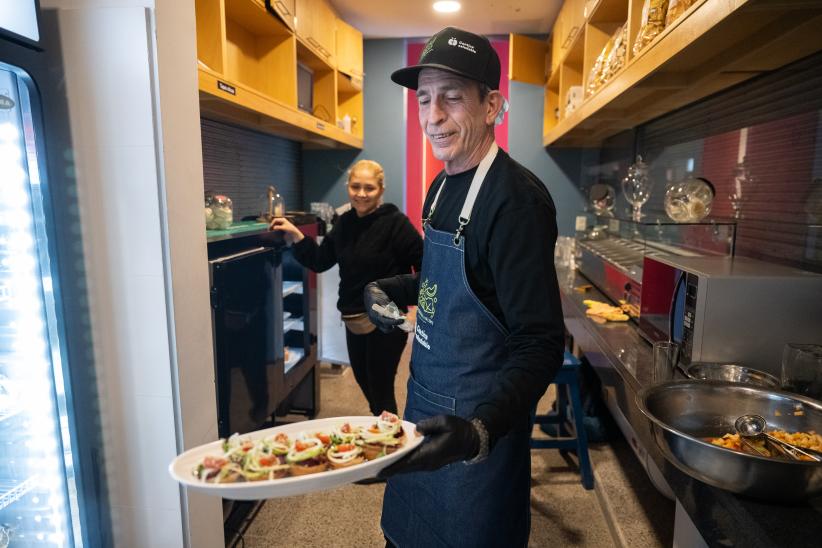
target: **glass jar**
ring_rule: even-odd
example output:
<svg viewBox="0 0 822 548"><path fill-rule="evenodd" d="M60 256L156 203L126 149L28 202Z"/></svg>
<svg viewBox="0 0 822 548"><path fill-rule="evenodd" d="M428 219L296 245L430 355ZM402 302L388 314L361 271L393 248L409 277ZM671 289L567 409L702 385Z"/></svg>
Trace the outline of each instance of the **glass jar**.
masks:
<svg viewBox="0 0 822 548"><path fill-rule="evenodd" d="M708 216L712 208L715 192L713 185L707 180L703 178L695 178L691 177L671 185L666 191L664 199L664 207L668 216L675 222L698 222Z"/></svg>
<svg viewBox="0 0 822 548"><path fill-rule="evenodd" d="M280 194L275 191L271 198L270 211L274 217L283 217L285 214L285 204L284 200Z"/></svg>
<svg viewBox="0 0 822 548"><path fill-rule="evenodd" d="M219 195L207 193L205 197L205 207L206 227L208 230L225 229L229 228L233 222L233 204L231 199L224 195Z"/></svg>

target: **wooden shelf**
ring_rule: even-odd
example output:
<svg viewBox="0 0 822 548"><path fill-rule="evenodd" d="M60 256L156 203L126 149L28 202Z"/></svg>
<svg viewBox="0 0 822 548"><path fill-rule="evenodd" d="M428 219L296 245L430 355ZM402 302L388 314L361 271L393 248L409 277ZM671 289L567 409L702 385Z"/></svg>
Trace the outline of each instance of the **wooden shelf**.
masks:
<svg viewBox="0 0 822 548"><path fill-rule="evenodd" d="M642 0L601 0L589 17L583 30L546 85L546 106L543 146L599 146L603 140L623 130L631 128L764 72L778 68L822 49L822 6L819 2L784 0L702 0L690 8L635 56L630 53L639 25L637 10L641 10ZM570 115L556 122L553 108L563 110L567 89L585 77L602 45L604 35L627 19L629 27L628 57L625 67ZM578 47L581 39L587 41L589 47Z"/></svg>
<svg viewBox="0 0 822 548"><path fill-rule="evenodd" d="M334 124L326 122L290 106L280 102L240 83L233 82L210 70L201 66L199 72L200 107L201 113L207 117L302 142L308 147L335 148L351 148L362 149L364 139L343 131Z"/></svg>
<svg viewBox="0 0 822 548"><path fill-rule="evenodd" d="M302 5L303 15L296 20L311 23L309 31L323 31L323 43L334 40L335 23L330 25L331 37L326 36L329 23L325 20L335 15L325 0L283 0L276 2L261 0L196 0L198 57L201 112L204 116L299 141L310 147L344 148L363 148L362 109L362 76L357 80L339 78L334 59L334 46L319 48L310 44L311 36L305 37L293 29L295 5L297 16ZM298 108L297 63L310 68L313 76L313 113L304 112ZM362 46L350 43L359 36L351 26L346 37L348 63L356 68L356 55L362 53ZM349 134L337 127L337 121L347 113L358 121Z"/></svg>

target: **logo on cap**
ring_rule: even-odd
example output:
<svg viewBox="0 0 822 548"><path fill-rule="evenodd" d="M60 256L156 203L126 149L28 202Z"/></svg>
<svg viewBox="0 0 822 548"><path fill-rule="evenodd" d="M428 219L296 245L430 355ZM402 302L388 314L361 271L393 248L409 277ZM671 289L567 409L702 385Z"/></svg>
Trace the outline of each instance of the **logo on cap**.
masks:
<svg viewBox="0 0 822 548"><path fill-rule="evenodd" d="M448 40L448 44L452 46L456 46L458 42L456 38L452 37Z"/></svg>

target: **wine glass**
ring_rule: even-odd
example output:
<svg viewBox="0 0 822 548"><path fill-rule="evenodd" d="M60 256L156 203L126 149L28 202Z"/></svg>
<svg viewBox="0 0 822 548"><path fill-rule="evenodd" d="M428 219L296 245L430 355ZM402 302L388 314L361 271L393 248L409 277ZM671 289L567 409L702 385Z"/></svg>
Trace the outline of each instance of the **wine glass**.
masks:
<svg viewBox="0 0 822 548"><path fill-rule="evenodd" d="M734 185L732 191L728 197L736 219L742 219L742 214L743 202L748 196L750 190L754 182L754 179L750 171L750 167L746 157L734 167L733 173Z"/></svg>
<svg viewBox="0 0 822 548"><path fill-rule="evenodd" d="M648 175L648 166L642 160L641 156L638 155L635 163L628 167L628 171L621 183L622 189L627 201L632 205L633 209L632 217L634 221L638 222L642 219L641 206L649 200L653 184Z"/></svg>

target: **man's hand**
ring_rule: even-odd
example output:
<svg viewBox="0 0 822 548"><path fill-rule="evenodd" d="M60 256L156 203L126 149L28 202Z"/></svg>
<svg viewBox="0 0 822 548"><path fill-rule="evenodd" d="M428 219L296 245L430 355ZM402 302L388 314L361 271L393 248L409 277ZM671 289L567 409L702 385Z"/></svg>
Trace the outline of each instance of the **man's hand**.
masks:
<svg viewBox="0 0 822 548"><path fill-rule="evenodd" d="M453 462L469 460L476 456L480 447L480 440L479 435L471 422L457 416L449 415L438 415L421 421L416 425L417 432L426 435L427 439L405 457L383 469L377 477L386 478L396 474L421 471L433 471Z"/></svg>
<svg viewBox="0 0 822 548"><path fill-rule="evenodd" d="M397 311L397 306L380 287L378 282L369 282L364 289L364 300L365 310L368 315L370 320L384 333L388 333L392 331L398 326L403 323L404 319L400 317L389 315L388 309L392 308ZM373 309L376 303L378 310Z"/></svg>

